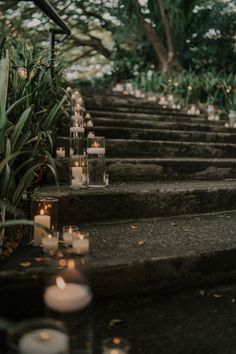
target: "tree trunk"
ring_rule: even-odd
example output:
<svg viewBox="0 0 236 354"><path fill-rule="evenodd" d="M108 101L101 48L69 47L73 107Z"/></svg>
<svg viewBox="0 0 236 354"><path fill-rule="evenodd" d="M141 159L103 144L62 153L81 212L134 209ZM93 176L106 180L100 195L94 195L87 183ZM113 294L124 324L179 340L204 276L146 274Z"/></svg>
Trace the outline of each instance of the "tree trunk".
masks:
<svg viewBox="0 0 236 354"><path fill-rule="evenodd" d="M182 68L178 60L174 47L173 38L169 22L169 19L165 11L163 0L157 0L160 8L161 16L164 28L166 35L167 45L167 49L165 46L162 39L156 31L152 24L146 21L141 11L140 5L138 0L132 0L137 10L138 8L139 20L140 24L145 34L147 39L152 46L157 60L160 71L167 73L171 71L172 69L181 70Z"/></svg>
<svg viewBox="0 0 236 354"><path fill-rule="evenodd" d="M167 58L169 70L173 68L179 70L183 69L182 68L177 58L176 52L175 50L172 32L167 12L166 12L163 0L157 0L160 10L161 16L166 37L167 44L168 58Z"/></svg>

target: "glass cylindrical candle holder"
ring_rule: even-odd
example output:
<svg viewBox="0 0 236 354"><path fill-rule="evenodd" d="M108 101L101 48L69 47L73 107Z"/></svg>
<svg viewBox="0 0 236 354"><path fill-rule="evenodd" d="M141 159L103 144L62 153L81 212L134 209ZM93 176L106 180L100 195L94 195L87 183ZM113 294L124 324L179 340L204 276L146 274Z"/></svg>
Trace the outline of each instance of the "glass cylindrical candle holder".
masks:
<svg viewBox="0 0 236 354"><path fill-rule="evenodd" d="M92 294L90 288L75 259L68 259L67 262L68 266L59 271L49 280L44 292L44 301L45 303L47 316L63 321L67 327L71 342L72 352L76 354L77 353L90 354L92 349L92 333L91 312Z"/></svg>
<svg viewBox="0 0 236 354"><path fill-rule="evenodd" d="M41 225L45 227L53 233L57 231L58 217L58 199L49 197L33 197L32 202L31 212L32 218L34 222ZM35 225L33 231L32 240L34 245L41 246L42 240L48 233L44 229L39 227Z"/></svg>
<svg viewBox="0 0 236 354"><path fill-rule="evenodd" d="M45 318L43 319L36 319L24 321L18 324L18 326L8 332L8 336L7 340L8 344L8 354L52 354L70 354L70 344L69 337L64 326L61 322L50 319Z"/></svg>
<svg viewBox="0 0 236 354"><path fill-rule="evenodd" d="M130 349L130 347L128 343L124 338L118 337L113 337L115 338L111 338L105 339L102 343L102 354L128 354Z"/></svg>
<svg viewBox="0 0 236 354"><path fill-rule="evenodd" d="M88 186L91 187L105 187L106 185L106 172L105 149L105 137L89 136L87 139L87 145L88 167Z"/></svg>
<svg viewBox="0 0 236 354"><path fill-rule="evenodd" d="M62 231L62 236L64 243L65 247L72 246L73 236L79 231L79 227L76 225L69 225L67 226L63 226Z"/></svg>
<svg viewBox="0 0 236 354"><path fill-rule="evenodd" d="M88 253L89 251L90 242L89 241L89 234L88 232L78 231L73 234L73 238L72 243L73 253L80 255L83 255Z"/></svg>
<svg viewBox="0 0 236 354"><path fill-rule="evenodd" d="M70 155L71 157L76 156L76 157L85 155L84 154L84 143L85 129L82 123L81 124L80 126L74 126L70 127Z"/></svg>
<svg viewBox="0 0 236 354"><path fill-rule="evenodd" d="M47 235L42 238L42 243L43 251L51 256L52 256L56 255L58 251L59 241L59 233L57 232L52 232L52 233Z"/></svg>
<svg viewBox="0 0 236 354"><path fill-rule="evenodd" d="M82 188L87 186L87 157L85 156L80 156L75 157L71 157L70 162L70 171L71 183L71 187L76 189L78 188Z"/></svg>

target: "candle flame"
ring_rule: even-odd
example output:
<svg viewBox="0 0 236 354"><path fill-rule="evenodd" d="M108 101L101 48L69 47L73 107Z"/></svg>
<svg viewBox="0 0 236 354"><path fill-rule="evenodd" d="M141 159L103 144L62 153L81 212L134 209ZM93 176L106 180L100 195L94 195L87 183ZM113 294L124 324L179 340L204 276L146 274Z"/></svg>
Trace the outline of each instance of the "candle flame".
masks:
<svg viewBox="0 0 236 354"><path fill-rule="evenodd" d="M45 214L43 209L40 209L40 215L44 215Z"/></svg>
<svg viewBox="0 0 236 354"><path fill-rule="evenodd" d="M79 165L78 161L75 162L75 167L78 167Z"/></svg>
<svg viewBox="0 0 236 354"><path fill-rule="evenodd" d="M83 235L79 233L78 232L78 236L80 240L83 240L84 239L84 235Z"/></svg>
<svg viewBox="0 0 236 354"><path fill-rule="evenodd" d="M50 234L48 234L48 238L51 239L52 239L52 235Z"/></svg>
<svg viewBox="0 0 236 354"><path fill-rule="evenodd" d="M71 233L72 233L72 229L73 228L69 227L68 232Z"/></svg>
<svg viewBox="0 0 236 354"><path fill-rule="evenodd" d="M59 276L59 277L56 278L56 283L58 288L62 290L64 290L66 286L66 284L63 278Z"/></svg>
<svg viewBox="0 0 236 354"><path fill-rule="evenodd" d="M73 259L69 259L67 265L68 269L71 269L69 270L75 269L75 260Z"/></svg>
<svg viewBox="0 0 236 354"><path fill-rule="evenodd" d="M119 351L115 349L112 349L110 352L110 354L119 354Z"/></svg>
<svg viewBox="0 0 236 354"><path fill-rule="evenodd" d="M92 146L93 147L98 148L96 147L100 147L100 144L99 143L95 141Z"/></svg>
<svg viewBox="0 0 236 354"><path fill-rule="evenodd" d="M121 343L121 339L118 337L114 337L113 339L113 343L116 344L120 344Z"/></svg>
<svg viewBox="0 0 236 354"><path fill-rule="evenodd" d="M49 334L45 331L43 331L39 333L39 339L43 341L48 341L50 338Z"/></svg>

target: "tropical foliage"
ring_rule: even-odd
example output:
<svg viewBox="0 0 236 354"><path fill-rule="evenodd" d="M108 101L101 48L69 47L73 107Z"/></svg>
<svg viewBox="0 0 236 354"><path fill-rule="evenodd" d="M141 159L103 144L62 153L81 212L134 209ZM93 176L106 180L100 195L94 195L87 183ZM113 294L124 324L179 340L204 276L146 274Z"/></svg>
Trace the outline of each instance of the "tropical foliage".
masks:
<svg viewBox="0 0 236 354"><path fill-rule="evenodd" d="M1 219L4 223L7 215L12 214L16 218L17 209L22 201L23 196L39 183L46 169L49 168L56 178L56 171L52 154L52 141L51 132L56 121L63 112L63 104L67 99L67 95L62 95L63 89L59 96L53 85L48 69L33 62L31 56L31 63L27 56L22 54L24 46L19 47L14 46L2 51L2 58L0 61L0 183L1 187L0 192L0 197ZM16 57L24 58L24 64L27 71L27 77L20 77L16 65ZM2 247L4 233L1 232L0 247ZM53 101L49 102L50 97L54 97Z"/></svg>

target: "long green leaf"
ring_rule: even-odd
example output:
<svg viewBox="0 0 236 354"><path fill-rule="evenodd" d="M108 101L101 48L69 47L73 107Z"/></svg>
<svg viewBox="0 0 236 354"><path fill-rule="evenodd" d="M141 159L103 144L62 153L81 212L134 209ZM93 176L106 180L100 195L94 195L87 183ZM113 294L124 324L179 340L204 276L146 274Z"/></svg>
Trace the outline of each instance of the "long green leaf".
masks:
<svg viewBox="0 0 236 354"><path fill-rule="evenodd" d="M15 146L18 140L23 128L25 124L29 118L31 110L31 107L30 107L24 111L21 116L19 120L15 126L15 128L12 134L11 138L12 148L14 149Z"/></svg>
<svg viewBox="0 0 236 354"><path fill-rule="evenodd" d="M5 58L0 60L0 129L2 129L6 122L6 109L7 93L8 89L9 69L9 55L7 50L6 52L6 56Z"/></svg>

